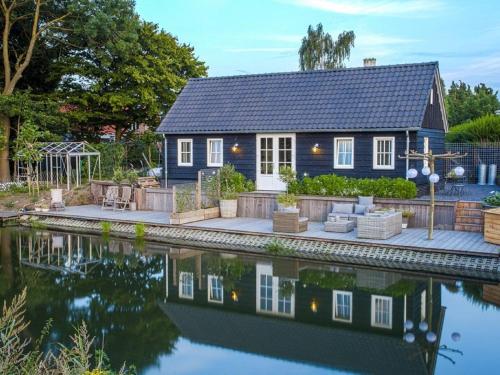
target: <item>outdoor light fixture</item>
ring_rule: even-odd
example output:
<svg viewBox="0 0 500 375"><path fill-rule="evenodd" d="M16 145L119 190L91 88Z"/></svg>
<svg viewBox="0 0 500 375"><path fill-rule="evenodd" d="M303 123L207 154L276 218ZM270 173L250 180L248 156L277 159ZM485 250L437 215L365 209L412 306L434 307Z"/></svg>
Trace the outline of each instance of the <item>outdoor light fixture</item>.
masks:
<svg viewBox="0 0 500 375"><path fill-rule="evenodd" d="M303 177L307 177L310 175L306 172L304 172L303 175Z"/></svg>
<svg viewBox="0 0 500 375"><path fill-rule="evenodd" d="M238 152L239 148L239 144L237 143L235 143L232 147L232 151L234 152Z"/></svg>
<svg viewBox="0 0 500 375"><path fill-rule="evenodd" d="M231 293L231 298L234 302L238 302L238 295L236 291L234 289Z"/></svg>
<svg viewBox="0 0 500 375"><path fill-rule="evenodd" d="M456 342L460 341L461 337L461 334L457 332L453 332L451 336L452 340L455 342Z"/></svg>
<svg viewBox="0 0 500 375"><path fill-rule="evenodd" d="M421 173L425 176L429 176L427 175L431 174L431 170L428 166L424 166L421 171Z"/></svg>
<svg viewBox="0 0 500 375"><path fill-rule="evenodd" d="M437 336L434 332L430 331L426 333L426 339L429 343L433 343L437 340Z"/></svg>
<svg viewBox="0 0 500 375"><path fill-rule="evenodd" d="M424 332L428 330L428 323L424 321L423 321L419 323L419 327L420 331Z"/></svg>
<svg viewBox="0 0 500 375"><path fill-rule="evenodd" d="M409 179L413 179L414 178L418 175L418 171L416 169L412 168L407 171L407 176Z"/></svg>
<svg viewBox="0 0 500 375"><path fill-rule="evenodd" d="M405 329L409 330L413 329L414 325L413 321L409 320L406 320L404 324Z"/></svg>
<svg viewBox="0 0 500 375"><path fill-rule="evenodd" d="M404 335L404 340L408 343L413 343L415 340L415 335L413 333L409 332Z"/></svg>
<svg viewBox="0 0 500 375"><path fill-rule="evenodd" d="M456 176L460 177L463 176L465 171L463 167L459 166L457 166L454 170Z"/></svg>
<svg viewBox="0 0 500 375"><path fill-rule="evenodd" d="M312 151L314 153L318 153L319 151L319 144L317 143L313 146Z"/></svg>
<svg viewBox="0 0 500 375"><path fill-rule="evenodd" d="M318 304L316 300L316 299L313 298L311 302L311 303L310 307L312 312L315 313L318 311Z"/></svg>
<svg viewBox="0 0 500 375"><path fill-rule="evenodd" d="M429 181L434 184L439 182L439 175L435 173L434 173L429 176Z"/></svg>

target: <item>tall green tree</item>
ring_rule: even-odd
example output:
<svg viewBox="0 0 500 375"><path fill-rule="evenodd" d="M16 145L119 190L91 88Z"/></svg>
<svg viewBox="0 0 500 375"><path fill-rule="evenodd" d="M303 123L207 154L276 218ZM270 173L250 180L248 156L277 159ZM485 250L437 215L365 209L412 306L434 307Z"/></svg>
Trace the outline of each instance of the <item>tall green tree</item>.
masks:
<svg viewBox="0 0 500 375"><path fill-rule="evenodd" d="M500 103L498 97L498 92L482 83L472 88L467 84L461 81L457 82L453 81L449 89L445 99L449 125L452 126L476 119L489 114L493 114L496 110L500 109Z"/></svg>
<svg viewBox="0 0 500 375"><path fill-rule="evenodd" d="M189 78L205 76L207 72L207 66L195 57L193 47L181 43L169 33L159 29L156 24L142 21L130 27L136 27L137 39L128 41L120 48L114 45L108 53L102 53L101 48L96 45L96 50L90 52L85 66L70 77L78 77L64 84L67 88L70 84L68 100L75 109L70 114L76 127L74 131L82 137L95 135L104 125L114 125L117 142L129 134L141 124L145 124L154 129L174 102L177 95L184 86ZM89 128L95 129L94 134L87 132Z"/></svg>
<svg viewBox="0 0 500 375"><path fill-rule="evenodd" d="M320 22L316 28L310 25L307 31L307 35L302 39L302 43L299 52L299 62L301 71L341 68L345 67L344 60L349 59L351 48L354 47L355 35L353 31L345 31L339 34L335 42L329 33L324 33L323 26Z"/></svg>

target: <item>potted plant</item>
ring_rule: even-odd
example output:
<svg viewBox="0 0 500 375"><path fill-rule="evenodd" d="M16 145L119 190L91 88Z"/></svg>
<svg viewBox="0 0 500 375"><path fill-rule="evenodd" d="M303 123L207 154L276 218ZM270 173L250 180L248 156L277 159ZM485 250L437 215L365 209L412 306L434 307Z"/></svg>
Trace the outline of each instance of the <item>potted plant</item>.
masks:
<svg viewBox="0 0 500 375"><path fill-rule="evenodd" d="M218 176L219 204L221 217L226 218L232 218L237 216L237 205L239 193L247 191L253 190L253 182L247 180L244 175L236 171L234 166L230 164L225 164L220 168Z"/></svg>
<svg viewBox="0 0 500 375"><path fill-rule="evenodd" d="M295 181L296 181L296 172L289 166L282 166L279 171L280 175L280 180L286 184L286 192L282 193L277 196L278 210L281 211L294 212L298 212L297 204L298 200L295 194L289 192L289 185Z"/></svg>
<svg viewBox="0 0 500 375"><path fill-rule="evenodd" d="M408 210L403 210L402 213L402 228L405 229L408 227L408 223L411 217L412 217L416 214L412 211Z"/></svg>
<svg viewBox="0 0 500 375"><path fill-rule="evenodd" d="M493 208L500 207L500 192L492 192L491 194L484 198L482 204L484 208Z"/></svg>

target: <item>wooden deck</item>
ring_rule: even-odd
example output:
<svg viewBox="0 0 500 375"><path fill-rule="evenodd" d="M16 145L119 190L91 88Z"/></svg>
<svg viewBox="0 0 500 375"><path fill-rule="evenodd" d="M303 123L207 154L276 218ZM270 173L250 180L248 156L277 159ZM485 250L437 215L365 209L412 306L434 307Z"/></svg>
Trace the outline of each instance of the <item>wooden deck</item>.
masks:
<svg viewBox="0 0 500 375"><path fill-rule="evenodd" d="M310 222L308 231L293 235L285 234L279 234L284 237L289 236L310 239L322 239L344 241L354 243L385 245L418 248L425 250L431 250L476 255L500 255L500 246L485 242L481 233L441 230L434 230L434 240L427 240L427 230L422 228L413 228L404 230L401 234L386 240L356 239L356 230L349 233L342 233L324 232L322 222ZM142 222L147 224L160 225L166 225L170 222L168 213L156 211L123 211L101 210L100 206L92 205L66 207L64 211L35 214L47 216L95 220L106 220L130 223ZM195 227L205 229L213 229L219 231L228 231L242 233L257 233L272 234L272 220L255 218L238 217L233 219L226 219L220 218L201 221L183 225L187 227Z"/></svg>
<svg viewBox="0 0 500 375"><path fill-rule="evenodd" d="M325 232L323 229L323 223L315 222L310 222L308 231L292 235L296 237L313 238L385 245L404 246L408 246L432 250L437 250L459 252L473 254L478 254L500 255L500 246L490 244L485 242L481 233L464 232L458 231L434 230L434 240L427 240L427 230L422 228L412 228L403 230L401 234L386 240L377 240L356 238L356 229L348 233L343 233ZM218 218L187 224L186 226L258 233L272 233L272 220L267 219L241 218L228 219ZM290 236L287 234L279 234L283 236Z"/></svg>

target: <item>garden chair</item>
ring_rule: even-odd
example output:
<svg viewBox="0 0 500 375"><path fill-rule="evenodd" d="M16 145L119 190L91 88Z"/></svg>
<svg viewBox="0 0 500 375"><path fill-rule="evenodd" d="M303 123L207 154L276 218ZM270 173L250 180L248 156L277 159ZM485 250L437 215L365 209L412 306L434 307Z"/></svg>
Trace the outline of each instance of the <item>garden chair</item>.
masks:
<svg viewBox="0 0 500 375"><path fill-rule="evenodd" d="M115 207L115 203L117 199L118 195L118 186L110 186L106 191L106 193L102 201L102 205L101 209L114 209Z"/></svg>
<svg viewBox="0 0 500 375"><path fill-rule="evenodd" d="M122 186L122 193L115 201L115 208L121 210L125 210L128 206L130 209L130 203L132 192L132 187L128 186L124 186L123 188Z"/></svg>
<svg viewBox="0 0 500 375"><path fill-rule="evenodd" d="M273 216L273 232L296 233L303 232L308 230L308 218L299 216L299 212L286 212L274 211Z"/></svg>

